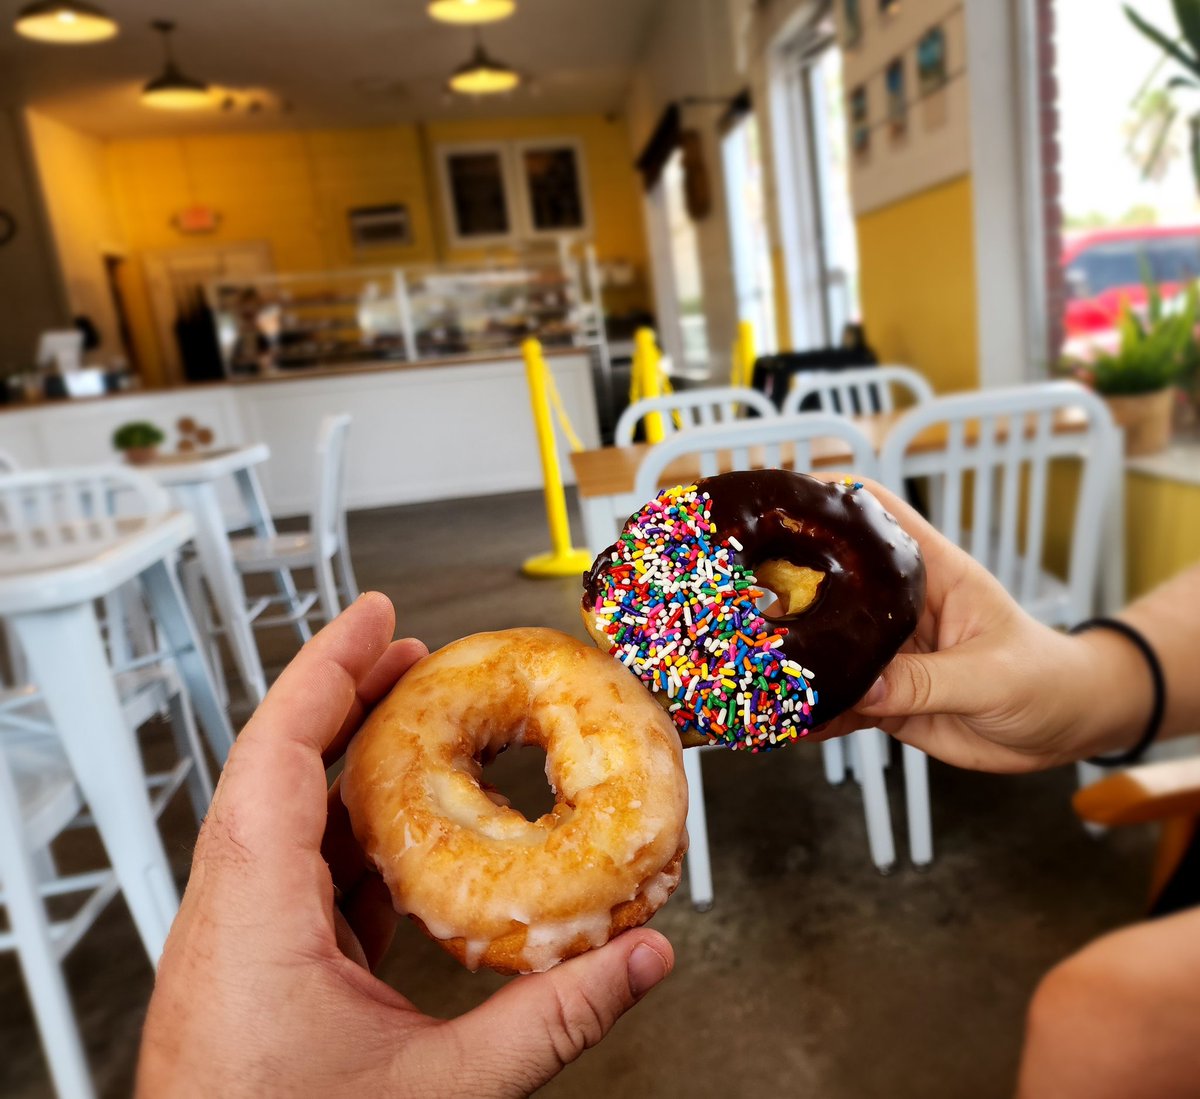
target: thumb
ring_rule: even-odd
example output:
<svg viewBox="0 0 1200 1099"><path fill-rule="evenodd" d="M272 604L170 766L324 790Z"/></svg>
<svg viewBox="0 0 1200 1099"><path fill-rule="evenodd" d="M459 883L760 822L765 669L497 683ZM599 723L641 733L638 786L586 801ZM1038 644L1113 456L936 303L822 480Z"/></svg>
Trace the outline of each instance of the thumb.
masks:
<svg viewBox="0 0 1200 1099"><path fill-rule="evenodd" d="M928 654L898 654L855 708L857 712L869 717L886 718L901 718L915 715L972 713L978 708L980 683L978 670L965 654L951 651Z"/></svg>
<svg viewBox="0 0 1200 1099"><path fill-rule="evenodd" d="M463 1070L480 1073L465 1092L478 1096L524 1096L538 1089L608 1034L619 1018L673 969L674 959L670 943L657 932L644 929L623 933L603 947L578 956L546 972L516 979L479 1007L447 1025L462 1051L470 1055L463 1058Z"/></svg>

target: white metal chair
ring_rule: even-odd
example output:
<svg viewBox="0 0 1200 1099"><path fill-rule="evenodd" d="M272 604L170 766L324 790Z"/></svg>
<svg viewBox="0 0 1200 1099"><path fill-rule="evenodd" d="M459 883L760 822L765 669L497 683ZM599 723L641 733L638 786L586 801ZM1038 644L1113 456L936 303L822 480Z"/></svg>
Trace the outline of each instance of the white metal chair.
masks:
<svg viewBox="0 0 1200 1099"><path fill-rule="evenodd" d="M934 524L948 538L990 570L1030 614L1049 626L1071 625L1092 615L1099 581L1099 555L1120 471L1121 438L1102 399L1078 384L1065 381L953 395L919 405L900 420L888 435L879 460L882 482L899 494L907 478L927 478ZM1079 465L1079 478L1066 579L1058 579L1043 568L1050 471L1054 463ZM923 866L933 859L926 756L907 745L903 750L912 861ZM913 447L914 439L931 428L945 430L945 445L931 448ZM1055 430L1056 416L1075 414L1072 430ZM963 521L969 498L970 523ZM964 483L971 476L970 497Z"/></svg>
<svg viewBox="0 0 1200 1099"><path fill-rule="evenodd" d="M58 872L49 845L66 828L91 822L82 816L83 798L60 736L37 685L27 684L0 691L0 902L6 910L10 930L0 935L0 948L17 951L57 1089L63 1096L92 1095L86 1062L59 964L118 890L117 876L110 868L62 877ZM48 562L86 559L116 542L126 524L165 517L169 504L165 491L141 474L121 467L38 471L0 476L0 565L5 573L21 572L24 561L34 570ZM156 714L169 710L179 761L165 773L146 776L136 770L151 792L149 825L186 781L198 820L206 810L213 792L188 699L173 662L164 652L139 652L127 641L126 618L133 598L141 596L135 584L124 583L104 596L109 667L129 743L113 747L115 756L134 748L135 730ZM71 918L55 920L46 911L45 898L85 894ZM122 836L101 832L111 857L121 853ZM89 669L77 666L81 691L87 693ZM115 775L89 775L107 785L121 785ZM130 896L131 908L141 899Z"/></svg>
<svg viewBox="0 0 1200 1099"><path fill-rule="evenodd" d="M340 614L341 599L351 602L359 593L351 564L344 501L345 445L351 418L349 414L326 415L319 428L315 462L315 495L309 530L261 536L249 535L230 539L236 566L242 574L272 573L299 568L313 569L316 591L263 597L252 603L251 613L256 627L290 624L307 617L315 604L320 603L320 613L328 621ZM281 602L285 609L281 615L262 617L265 608Z"/></svg>
<svg viewBox="0 0 1200 1099"><path fill-rule="evenodd" d="M760 417L776 418L777 410L766 395L752 388L731 386L690 389L658 397L644 398L634 402L623 411L617 422L614 439L617 447L632 444L638 423L651 413L661 412L665 435L669 436L676 431L738 421L744 410L753 409Z"/></svg>
<svg viewBox="0 0 1200 1099"><path fill-rule="evenodd" d="M920 404L934 398L933 388L923 376L909 367L897 365L882 365L833 371L806 371L795 374L792 386L782 406L782 415L794 415L808 397L816 395L819 409L849 416L870 414L876 412L889 413L895 410L894 389L899 388L907 394L913 404Z"/></svg>
<svg viewBox="0 0 1200 1099"><path fill-rule="evenodd" d="M638 500L651 500L658 493L665 470L676 460L690 456L698 458L700 476L711 476L724 471L751 468L751 448L763 448L763 461L757 464L767 468L784 466L804 473L812 467L812 440L837 439L849 445L852 457L847 467L869 478L877 474L877 460L870 441L849 419L821 411L784 418L773 418L681 432L650 449L638 470L635 491ZM872 862L883 872L891 871L896 858L884 776L881 744L874 729L851 734L857 759ZM701 748L684 751L684 765L689 787L688 831L690 838L687 866L693 903L702 911L712 904L713 890L700 757Z"/></svg>
<svg viewBox="0 0 1200 1099"><path fill-rule="evenodd" d="M813 370L796 373L782 409L784 416L797 414L806 400L813 397L819 410L852 416L894 412L896 406L896 390L902 391L911 405L918 405L933 399L935 393L928 381L914 369L899 365L882 365L835 370ZM822 751L827 779L834 785L843 782L848 765L853 771L854 753L846 751L854 743L831 740L823 743ZM885 738L882 743L886 763L891 746Z"/></svg>

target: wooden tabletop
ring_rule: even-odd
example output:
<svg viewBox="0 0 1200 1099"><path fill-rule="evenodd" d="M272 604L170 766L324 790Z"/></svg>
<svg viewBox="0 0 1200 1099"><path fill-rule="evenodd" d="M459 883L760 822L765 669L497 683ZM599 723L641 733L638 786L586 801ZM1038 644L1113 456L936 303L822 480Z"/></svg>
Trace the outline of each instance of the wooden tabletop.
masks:
<svg viewBox="0 0 1200 1099"><path fill-rule="evenodd" d="M570 457L579 495L586 498L622 495L634 491L638 469L653 444L640 443L622 447L609 447L573 452ZM811 441L812 469L845 469L849 474L852 454L847 444L838 439L818 438ZM852 422L867 436L876 452L880 450L891 429L904 416L904 411L852 417ZM691 483L701 474L698 456L685 455L665 468L660 483L661 487ZM948 432L945 425L936 425L918 435L909 449L910 454L944 449ZM1053 431L1061 433L1085 430L1086 418L1083 413L1073 410L1056 417ZM766 464L762 447L750 447L749 454L751 468L761 468ZM970 446L977 436L977 425L969 424L964 434L964 442ZM717 463L722 473L732 467L732 457L726 452ZM779 444L780 456L785 465L791 460L789 444ZM1002 427L997 433L997 441L1002 441L1007 433ZM1033 431L1032 420L1026 427L1027 434Z"/></svg>

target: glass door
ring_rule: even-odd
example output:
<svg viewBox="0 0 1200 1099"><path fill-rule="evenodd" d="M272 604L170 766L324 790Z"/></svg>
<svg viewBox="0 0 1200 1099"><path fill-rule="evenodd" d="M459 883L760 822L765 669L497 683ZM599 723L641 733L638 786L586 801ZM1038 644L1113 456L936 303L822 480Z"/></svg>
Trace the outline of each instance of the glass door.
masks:
<svg viewBox="0 0 1200 1099"><path fill-rule="evenodd" d="M840 344L845 326L860 320L857 246L849 186L848 149L840 57L831 16L807 27L779 49L772 78L772 110L777 151L776 165L782 234L789 287L789 315L793 344L797 349Z"/></svg>

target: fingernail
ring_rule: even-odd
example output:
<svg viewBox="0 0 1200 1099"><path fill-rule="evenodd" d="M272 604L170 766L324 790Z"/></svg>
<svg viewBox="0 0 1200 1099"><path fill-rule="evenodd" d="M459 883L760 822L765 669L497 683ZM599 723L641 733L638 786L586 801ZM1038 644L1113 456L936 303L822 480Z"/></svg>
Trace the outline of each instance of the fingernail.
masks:
<svg viewBox="0 0 1200 1099"><path fill-rule="evenodd" d="M879 677L859 703L860 706L869 707L883 702L886 695L886 685L883 677Z"/></svg>
<svg viewBox="0 0 1200 1099"><path fill-rule="evenodd" d="M645 944L639 944L632 952L628 961L628 976L631 991L635 999L639 999L664 978L667 972L667 963L661 955Z"/></svg>

